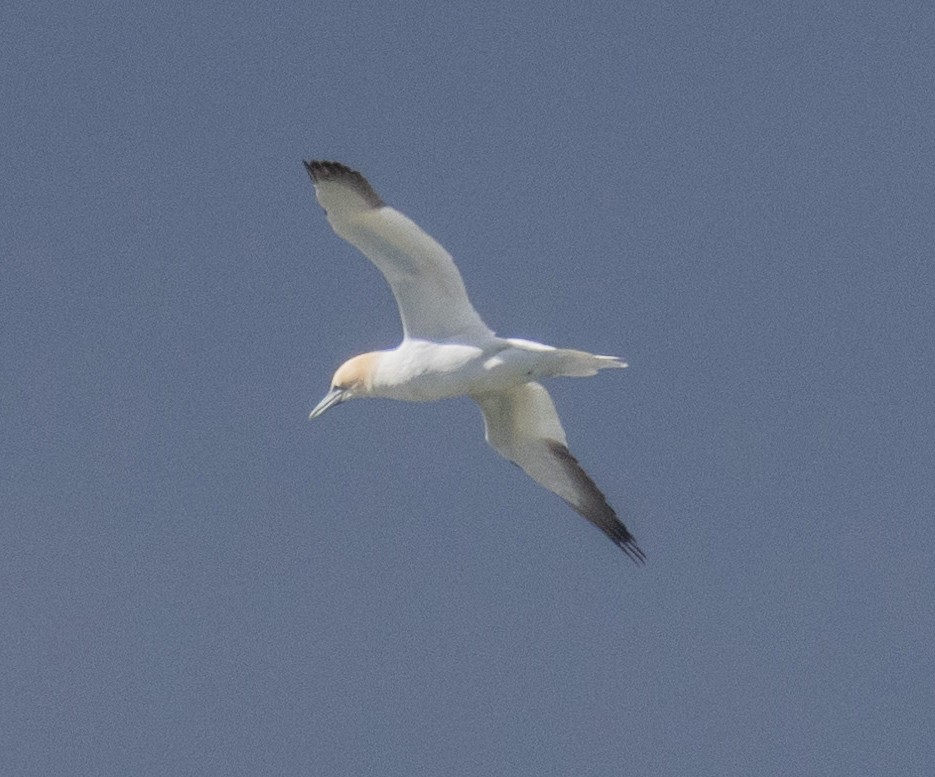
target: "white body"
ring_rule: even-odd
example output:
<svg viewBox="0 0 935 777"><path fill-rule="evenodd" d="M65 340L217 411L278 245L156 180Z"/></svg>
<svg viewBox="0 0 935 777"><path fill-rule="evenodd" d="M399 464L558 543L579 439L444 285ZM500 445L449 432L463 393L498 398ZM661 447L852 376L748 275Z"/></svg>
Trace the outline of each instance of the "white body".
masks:
<svg viewBox="0 0 935 777"><path fill-rule="evenodd" d="M529 341L491 336L478 344L451 342L438 343L422 339L406 339L395 349L381 352L374 368L372 395L406 401L432 401L466 395L477 395L503 391L544 378L560 376L579 376L593 374L600 368L593 366L594 355L552 347ZM600 366L625 366L610 357L596 357L611 362Z"/></svg>

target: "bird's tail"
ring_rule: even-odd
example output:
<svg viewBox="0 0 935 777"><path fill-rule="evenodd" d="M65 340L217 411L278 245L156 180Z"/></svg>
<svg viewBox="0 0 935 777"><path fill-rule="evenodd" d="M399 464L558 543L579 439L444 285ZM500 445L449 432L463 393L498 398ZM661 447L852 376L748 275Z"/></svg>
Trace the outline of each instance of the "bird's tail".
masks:
<svg viewBox="0 0 935 777"><path fill-rule="evenodd" d="M627 363L616 357L603 355L597 355L582 351L570 349L555 349L556 367L555 376L576 377L587 377L595 375L599 370L610 368L627 368Z"/></svg>

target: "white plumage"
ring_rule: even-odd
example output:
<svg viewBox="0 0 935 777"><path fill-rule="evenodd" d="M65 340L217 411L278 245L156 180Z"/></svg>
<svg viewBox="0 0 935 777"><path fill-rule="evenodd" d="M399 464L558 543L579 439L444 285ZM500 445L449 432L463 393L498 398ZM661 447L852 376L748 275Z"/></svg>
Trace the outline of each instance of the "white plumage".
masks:
<svg viewBox="0 0 935 777"><path fill-rule="evenodd" d="M361 174L335 162L313 161L304 163L316 189L316 195L334 231L364 253L385 276L397 301L405 335L398 348L357 355L337 369L329 392L309 415L313 419L340 402L359 397L383 397L408 401L429 401L468 394L479 404L484 415L486 440L498 453L519 465L532 479L558 495L611 538L633 561L644 562L644 554L595 484L568 450L565 434L551 398L538 379L559 376L582 377L596 374L601 369L627 366L617 358L568 349L561 349L525 340L497 337L484 323L470 301L460 274L448 251L407 217L384 203Z"/></svg>

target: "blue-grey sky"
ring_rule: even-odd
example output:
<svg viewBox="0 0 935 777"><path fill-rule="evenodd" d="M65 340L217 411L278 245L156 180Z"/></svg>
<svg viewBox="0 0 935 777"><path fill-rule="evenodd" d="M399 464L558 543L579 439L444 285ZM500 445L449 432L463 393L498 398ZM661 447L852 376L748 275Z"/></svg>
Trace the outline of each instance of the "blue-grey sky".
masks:
<svg viewBox="0 0 935 777"><path fill-rule="evenodd" d="M935 11L929 2L362 3L12 3L0 24L4 153L0 157L0 773L14 775L838 775L935 773L935 355ZM640 569L584 520L485 446L479 409L467 399L424 405L361 400L306 421L337 365L353 353L396 345L401 330L393 299L378 271L330 231L300 161L335 158L362 171L385 199L417 221L455 255L477 309L498 333L626 357L629 370L549 384L573 448L648 553Z"/></svg>

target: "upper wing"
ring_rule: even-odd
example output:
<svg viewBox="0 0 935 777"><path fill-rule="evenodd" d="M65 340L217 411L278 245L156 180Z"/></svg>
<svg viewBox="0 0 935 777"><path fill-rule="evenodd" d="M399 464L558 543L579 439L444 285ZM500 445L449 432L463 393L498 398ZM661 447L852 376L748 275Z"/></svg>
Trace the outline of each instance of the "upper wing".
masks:
<svg viewBox="0 0 935 777"><path fill-rule="evenodd" d="M385 204L360 173L336 162L306 161L305 166L315 186L317 199L326 212L328 220L337 234L354 245L374 263L387 279L396 299L402 320L405 337L438 340L474 335L491 334L470 302L461 276L451 257L443 247L403 214Z"/></svg>
<svg viewBox="0 0 935 777"><path fill-rule="evenodd" d="M559 495L575 510L599 528L634 561L643 563L645 555L598 488L567 448L566 438L552 400L544 387L534 381L504 392L474 396L484 415L486 440L497 452L518 465L539 484Z"/></svg>

